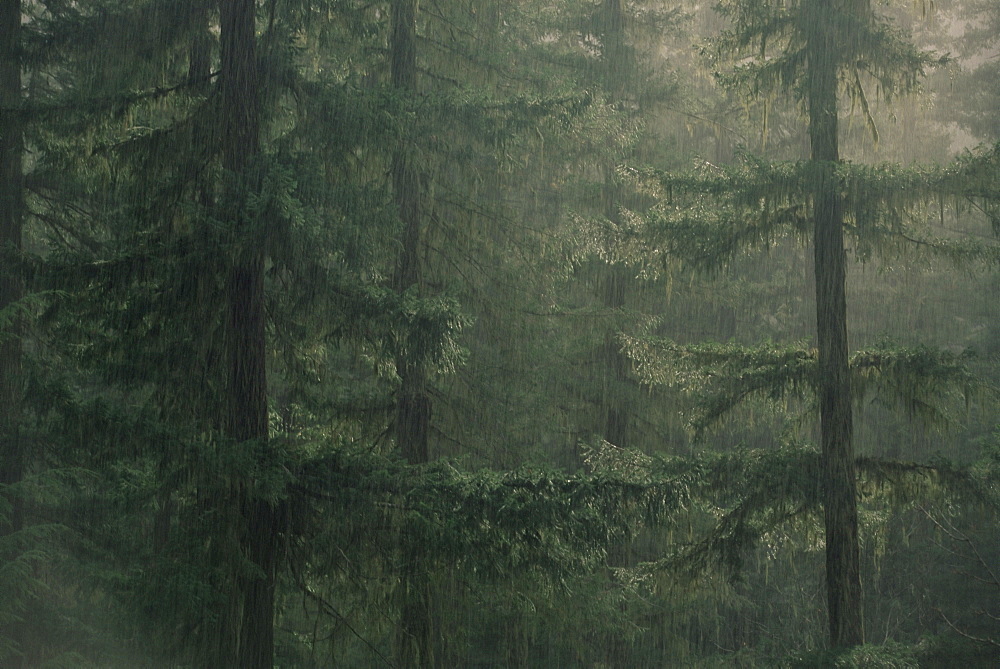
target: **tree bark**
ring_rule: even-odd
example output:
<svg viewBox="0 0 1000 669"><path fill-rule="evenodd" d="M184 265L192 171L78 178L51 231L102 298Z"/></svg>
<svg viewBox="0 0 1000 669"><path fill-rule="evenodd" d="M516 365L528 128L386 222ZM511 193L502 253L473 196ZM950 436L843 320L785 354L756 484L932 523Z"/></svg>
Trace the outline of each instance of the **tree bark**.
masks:
<svg viewBox="0 0 1000 669"><path fill-rule="evenodd" d="M17 263L11 261L21 252L24 214L23 187L23 134L19 115L21 104L21 59L20 52L21 0L4 0L0 5L0 310L7 309L24 297L24 282ZM23 479L25 455L20 432L22 389L22 360L21 327L16 318L10 328L0 332L0 488L10 506L10 515L0 518L0 540L17 535L23 528L23 501L16 490L10 490ZM15 623L0 633L21 646L22 629ZM6 666L17 669L23 665L23 648L17 648L14 655L5 658ZM1 560L12 556L0 556Z"/></svg>
<svg viewBox="0 0 1000 669"><path fill-rule="evenodd" d="M622 0L604 0L600 9L602 36L602 85L611 102L623 113L627 113L628 85L636 66L627 45L627 14ZM617 328L612 326L606 333L599 357L602 377L601 408L603 416L602 436L604 440L622 448L630 447L631 417L626 401L622 396L622 390L628 382L628 361L621 352L617 339ZM631 282L627 269L612 261L603 271L600 290L603 306L610 311L617 311L624 307ZM620 209L623 205L623 192L616 178L616 157L605 161L603 167L602 202L606 218L615 226L621 223Z"/></svg>
<svg viewBox="0 0 1000 669"><path fill-rule="evenodd" d="M421 240L420 177L410 152L404 145L393 154L392 169L395 203L403 228L402 244L396 267L394 279L395 289L401 293L420 287L419 249ZM426 462L428 458L428 427L431 409L431 404L426 387L426 375L420 362L405 359L405 353L397 357L397 372L401 380L397 404L396 429L397 444L407 461L413 464ZM391 84L406 96L414 96L417 92L416 47L416 0L396 0L393 5L393 26L390 47Z"/></svg>
<svg viewBox="0 0 1000 669"><path fill-rule="evenodd" d="M198 429L206 431L218 429L221 414L216 405L215 393L208 389L219 385L203 382L209 378L220 378L215 351L209 350L191 356L184 382L168 383L163 403L183 406L183 419L195 419ZM188 266L192 269L187 275L190 285L172 289L182 302L180 309L192 339L199 341L210 339L212 331L212 321L208 313L211 307L206 307L200 298L203 286L212 285L217 274L216 264L200 262ZM191 9L196 32L188 49L188 79L193 90L208 94L211 90L211 63L214 41L211 32L210 4L195 2ZM174 496L174 483L163 477L164 482L158 494L157 509L154 516L152 542L154 553L159 555L166 547L169 541L177 507ZM215 201L211 185L207 179L198 178L193 190L193 201L202 209L209 210ZM189 155L201 157L210 149L210 134L203 128L189 137ZM173 465L174 452L163 447L160 462L161 474L168 472ZM202 392L193 391L188 378L199 379ZM200 239L190 247L204 248L204 239Z"/></svg>
<svg viewBox="0 0 1000 669"><path fill-rule="evenodd" d="M622 390L628 382L628 361L620 350L616 328L612 327L606 332L600 356L602 380L603 440L622 448L630 448L631 416L627 404L622 396ZM616 311L624 308L626 287L630 283L627 271L619 265L611 264L604 269L602 296L603 306L610 311ZM606 186L615 192L615 188Z"/></svg>
<svg viewBox="0 0 1000 669"><path fill-rule="evenodd" d="M811 28L808 45L809 66L808 83L809 130L814 171L813 197L815 278L820 381L819 388L826 550L826 574L830 640L832 647L848 647L863 643L860 561L850 378L849 373L845 285L846 267L843 227L843 211L835 165L839 161L837 83L838 60L835 39L827 27L832 25L832 9L826 0L815 0L809 4L812 15L805 21Z"/></svg>
<svg viewBox="0 0 1000 669"><path fill-rule="evenodd" d="M621 448L631 448L633 436L633 414L623 393L629 382L629 361L621 351L618 339L619 327L615 315L625 307L627 294L635 283L626 266L613 259L601 268L599 293L604 307L612 320L606 330L598 358L601 387L602 440ZM610 103L622 114L630 114L630 85L634 80L636 64L628 45L626 6L622 0L604 0L599 8L601 23L601 83ZM616 152L613 156L605 156L603 163L602 204L605 217L612 226L620 226L622 222L621 210L625 205L625 193L616 175L619 160L623 157ZM616 669L627 666L630 658L630 643L620 632L610 632L603 642L606 666ZM634 545L626 543L609 552L609 563L632 567L635 563ZM623 601L618 608L626 616L626 606Z"/></svg>
<svg viewBox="0 0 1000 669"><path fill-rule="evenodd" d="M220 21L223 166L234 185L226 201L232 219L236 251L229 261L225 285L226 315L227 379L224 427L227 436L254 449L259 462L266 463L268 427L265 351L264 274L264 255L260 232L253 229L245 208L248 173L260 151L260 86L257 66L255 24L255 0L220 0ZM241 607L236 643L236 666L247 669L269 668L273 666L273 624L277 553L278 511L271 503L252 494L249 482L241 482L235 494L240 513L240 544L245 556L258 572L239 579Z"/></svg>
<svg viewBox="0 0 1000 669"><path fill-rule="evenodd" d="M430 586L422 549L416 537L404 527L400 537L401 576L400 617L395 636L395 654L400 666L433 666L432 625L430 606ZM402 225L402 243L395 270L394 289L401 294L414 290L420 291L421 198L420 173L406 142L392 156L392 175L396 208ZM420 464L429 461L429 430L432 405L428 390L427 376L422 361L409 359L410 352L402 351L397 354L396 367L400 382L396 403L395 432L397 446L408 464ZM394 0L392 7L392 33L390 39L390 73L392 86L405 97L413 98L417 93L416 32L417 0Z"/></svg>

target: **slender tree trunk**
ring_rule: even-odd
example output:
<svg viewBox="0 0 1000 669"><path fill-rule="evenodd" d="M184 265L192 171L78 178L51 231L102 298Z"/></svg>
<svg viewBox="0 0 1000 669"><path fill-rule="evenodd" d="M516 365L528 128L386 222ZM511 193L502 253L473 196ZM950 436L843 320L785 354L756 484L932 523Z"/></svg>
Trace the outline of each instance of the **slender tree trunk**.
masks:
<svg viewBox="0 0 1000 669"><path fill-rule="evenodd" d="M623 0L603 0L601 9L603 26L602 35L603 86L611 98L611 103L620 103L624 101L628 82L635 64L632 60L627 45L626 22L626 14Z"/></svg>
<svg viewBox="0 0 1000 669"><path fill-rule="evenodd" d="M613 322L605 332L604 341L599 354L599 369L601 389L602 439L623 449L631 446L631 416L626 399L621 395L629 380L629 365L626 356L621 352L617 336L618 328ZM602 268L600 292L603 307L612 313L623 308L626 301L626 293L632 282L626 267L612 263ZM609 220L615 222L619 220L620 193L610 174L604 184L604 194L608 201L607 214Z"/></svg>
<svg viewBox="0 0 1000 669"><path fill-rule="evenodd" d="M432 625L430 606L430 586L422 549L417 540L404 528L400 537L401 575L400 618L395 640L395 655L401 667L433 666ZM429 429L432 406L428 391L428 381L422 361L407 359L406 352L397 355L396 366L400 381L396 406L395 429L396 443L406 461L412 464L426 463L429 458ZM392 174L396 207L403 227L402 244L395 271L394 286L399 293L420 289L419 249L421 241L420 174L409 147L404 145L393 154ZM392 32L390 40L390 65L391 83L403 96L412 97L417 93L416 38L417 0L394 0L392 7Z"/></svg>
<svg viewBox="0 0 1000 669"><path fill-rule="evenodd" d="M602 352L602 372L604 376L602 387L604 423L603 428L603 440L622 448L630 448L630 413L626 402L621 393L628 381L628 361L621 352L615 328L611 328L606 332ZM603 306L610 310L619 310L624 307L626 289L629 283L629 274L624 268L614 264L607 268L603 281Z"/></svg>
<svg viewBox="0 0 1000 669"><path fill-rule="evenodd" d="M223 166L236 184L235 191L227 194L234 227L237 251L229 261L225 285L227 310L225 327L228 364L224 429L229 437L254 449L260 462L266 461L268 426L265 354L264 257L259 231L251 229L245 208L248 172L260 150L260 93L257 67L254 0L220 0L221 79L224 147ZM240 484L237 496L241 516L240 543L246 557L259 572L241 579L242 610L238 632L236 666L246 669L270 668L273 664L273 628L277 549L278 512L272 504L251 494L247 482Z"/></svg>
<svg viewBox="0 0 1000 669"><path fill-rule="evenodd" d="M810 33L808 98L811 158L815 166L813 194L815 277L820 380L819 389L826 544L826 574L830 638L833 648L863 644L862 613L855 462L852 441L853 433L850 377L849 373L845 285L846 269L842 205L835 171L838 160L837 46L825 26L830 25L831 10L826 0L814 0L812 21L806 22L817 28Z"/></svg>
<svg viewBox="0 0 1000 669"><path fill-rule="evenodd" d="M3 0L0 4L0 310L6 309L24 297L24 283L17 265L10 260L21 251L24 209L23 194L23 140L19 112L21 105L21 64L20 50L21 0ZM23 502L19 494L7 487L17 485L23 479L25 455L20 433L22 386L22 363L21 328L16 319L11 328L0 331L0 488L10 504L10 515L0 518L0 541L17 534L23 527ZM22 627L14 623L0 631L0 636L8 638L20 646L23 641ZM5 657L6 666L16 669L23 665L23 648L17 648L16 655ZM12 556L0 555L0 561Z"/></svg>
<svg viewBox="0 0 1000 669"><path fill-rule="evenodd" d="M603 345L598 358L601 387L602 439L623 449L632 446L632 413L623 392L629 382L629 361L621 351L618 339L619 326L613 319L605 333ZM601 84L610 101L623 116L629 114L630 83L636 70L636 64L628 45L626 8L623 0L603 0L599 9L602 41L601 64ZM627 267L613 260L603 267L599 292L603 307L612 315L625 307L627 293L635 284ZM613 156L605 157L603 166L602 203L605 217L613 226L621 225L625 195L617 176L618 163L623 156L616 152ZM628 667L631 646L620 632L609 632L603 644L606 665L611 668ZM633 544L625 543L609 552L609 563L632 567L636 561ZM626 616L627 605L623 602L618 605L622 614Z"/></svg>
<svg viewBox="0 0 1000 669"><path fill-rule="evenodd" d="M635 69L635 63L627 46L626 11L622 0L603 0L600 10L602 33L602 85L611 102L625 114L628 93L627 83ZM626 401L621 395L621 390L628 382L628 361L620 351L617 339L617 328L611 327L606 333L600 356L602 381L603 440L623 448L630 447L630 415ZM620 310L625 306L626 294L631 283L628 271L619 264L611 263L604 271L600 290L603 306L609 310ZM602 191L604 214L611 223L621 223L620 209L623 204L623 194L616 178L616 157L607 160L603 166L604 180Z"/></svg>

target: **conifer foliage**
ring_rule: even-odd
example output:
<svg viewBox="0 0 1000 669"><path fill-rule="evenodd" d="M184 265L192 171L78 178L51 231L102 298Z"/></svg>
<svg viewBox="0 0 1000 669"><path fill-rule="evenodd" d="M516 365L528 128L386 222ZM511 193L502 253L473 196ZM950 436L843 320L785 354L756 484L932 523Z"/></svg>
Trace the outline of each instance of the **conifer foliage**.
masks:
<svg viewBox="0 0 1000 669"><path fill-rule="evenodd" d="M877 140L866 89L874 86L887 98L913 88L927 67L941 60L912 46L865 2L781 2L733 0L718 7L732 24L714 44L717 54L742 58L726 83L756 97L788 92L805 108L810 149L808 161L794 165L771 165L748 160L748 172L698 175L691 181L668 176L660 182L667 188L717 194L726 205L718 219L670 201L663 210L666 229L661 243L694 263L709 266L726 262L734 252L749 245L770 244L782 234L812 234L816 335L815 372L801 364L813 356L804 352L773 352L756 361L742 352L732 351L736 386L707 404L705 417L716 417L741 398L765 389L774 397L805 383L816 393L820 423L825 531L827 603L831 646L851 647L864 642L853 403L864 386L853 382L848 342L845 227L850 223L859 237L876 221L888 219L907 185L868 182L876 175L842 167L840 145L841 96L846 94L857 100ZM943 191L944 180L929 180ZM894 234L907 236L898 225ZM726 356L720 350L705 355Z"/></svg>
<svg viewBox="0 0 1000 669"><path fill-rule="evenodd" d="M977 150L949 167L869 166L843 161L841 115L848 99L874 129L882 100L910 88L934 62L862 0L725 0L714 12L696 3L394 0L4 0L0 19L0 665L13 667L638 666L741 662L758 667L811 656L824 634L809 593L824 549L833 653L864 642L862 569L919 555L937 594L955 587L941 552L887 539L946 530L979 577L990 578L996 507L997 434L988 417L996 394L976 373L997 375L990 305L967 294L942 349L909 339L848 348L848 254L893 270L910 245L938 262L995 263L995 242L927 231L937 217L966 227L996 221L997 150ZM883 577L873 607L910 605L924 617L902 620L880 654L914 657L956 644L975 658L1000 635L959 606L989 607L976 591L940 611L956 633L918 647L935 613L917 593ZM752 124L723 111L783 93L802 108L810 151L795 163L749 154L680 171L692 154L726 156ZM903 443L905 428L863 419L884 407L955 432L944 445L958 463L889 461L864 450L875 439ZM813 240L816 291L807 297L746 259L753 249L772 249L794 279L800 260L785 238ZM805 344L779 328L791 304L816 305L816 340ZM717 35L706 55L723 87L690 55L695 27ZM772 613L801 610L787 633L765 628ZM821 426L816 449L808 428L777 431L782 420L802 426L815 409ZM767 419L735 426L726 418L748 405ZM945 271L907 265L927 285Z"/></svg>

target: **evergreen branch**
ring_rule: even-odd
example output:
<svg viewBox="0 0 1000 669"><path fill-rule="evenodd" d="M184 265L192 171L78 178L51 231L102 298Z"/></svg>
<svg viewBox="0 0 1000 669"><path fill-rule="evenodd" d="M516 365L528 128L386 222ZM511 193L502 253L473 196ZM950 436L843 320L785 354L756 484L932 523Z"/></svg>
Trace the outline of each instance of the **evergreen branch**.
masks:
<svg viewBox="0 0 1000 669"><path fill-rule="evenodd" d="M781 348L774 346L743 347L733 344L713 344L679 345L667 339L621 335L622 352L633 362L633 372L647 385L681 388L695 397L696 411L688 423L699 437L731 411L753 397L775 402L790 397L803 398L813 396L818 385L817 351L799 346ZM943 426L949 422L940 399L952 394L968 404L973 397L988 397L996 394L996 390L970 372L967 367L971 352L957 354L925 347L899 347L886 342L877 347L852 353L850 361L853 393L856 402L873 393L879 399L900 404L911 418L918 418L932 426Z"/></svg>
<svg viewBox="0 0 1000 669"><path fill-rule="evenodd" d="M950 396L961 399L966 406L974 397L985 398L997 392L990 385L970 372L967 365L972 356L971 350L956 354L923 346L900 347L885 342L874 348L855 352L851 357L852 389L856 400L860 400L867 394L873 394L878 398L901 405L910 418L918 418L929 427L943 427L950 422L942 401Z"/></svg>
<svg viewBox="0 0 1000 669"><path fill-rule="evenodd" d="M63 221L56 217L39 211L32 211L31 216L46 224L59 238L65 248L73 248L73 246L68 240L65 235L69 235L87 250L93 253L97 253L101 248L100 244L95 240L87 235L77 226L69 225Z"/></svg>
<svg viewBox="0 0 1000 669"><path fill-rule="evenodd" d="M359 640L388 667L392 668L396 666L370 641L354 628L347 617L341 613L335 606L307 585L301 575L294 567L293 562L292 569L295 582L301 592L314 601L324 612L335 617L343 623L351 633Z"/></svg>
<svg viewBox="0 0 1000 669"><path fill-rule="evenodd" d="M642 215L644 244L665 259L676 258L702 269L713 269L723 265L738 252L768 246L784 235L794 234L804 238L810 233L812 198L818 166L809 161L769 161L744 155L739 163L720 167L703 163L689 171L672 173L649 169L623 169L621 175L633 179L640 191L657 199L658 204ZM999 146L972 154L947 167L906 168L891 164L869 165L840 162L835 167L845 213L845 230L857 238L860 255L885 250L876 240L911 238L904 220L911 211L944 199L971 203L992 220L995 229L1000 231L1000 192L996 188L1000 150ZM927 248L957 260L966 259L995 263L1000 257L996 246L946 240L928 240Z"/></svg>
<svg viewBox="0 0 1000 669"><path fill-rule="evenodd" d="M142 102L153 101L166 97L173 93L192 87L198 86L219 76L222 73L217 71L208 75L186 79L172 86L164 87L157 86L149 89L112 96L74 99L62 104L44 105L25 105L18 107L0 107L0 115L10 115L22 122L30 122L47 121L52 117L67 111L77 111L84 109L92 113L109 112L116 116L122 114L130 108Z"/></svg>
<svg viewBox="0 0 1000 669"><path fill-rule="evenodd" d="M1000 642L989 638L979 637L972 635L956 626L938 607L933 607L933 610L937 612L950 628L959 635L974 642L988 645L1000 649Z"/></svg>
<svg viewBox="0 0 1000 669"><path fill-rule="evenodd" d="M333 453L309 465L309 474L292 489L325 502L368 506L386 497L399 499L394 512L405 514L399 521L423 537L425 551L439 559L453 560L457 565L476 565L481 576L497 579L528 569L557 581L573 574L587 572L598 566L609 544L620 541L640 525L669 523L671 516L686 504L691 483L690 472L651 478L640 473L627 474L601 470L589 475L566 476L556 472L527 468L511 472L481 471L465 473L444 462L428 467L408 467L397 462L362 454Z"/></svg>
<svg viewBox="0 0 1000 669"><path fill-rule="evenodd" d="M54 297L64 297L66 293L59 291L37 291L25 295L13 302L7 304L0 308L0 343L9 337L18 337L22 335L15 330L23 323L40 311L47 303L47 298Z"/></svg>
<svg viewBox="0 0 1000 669"><path fill-rule="evenodd" d="M777 3L724 0L719 6L719 12L730 18L733 26L711 42L711 49L718 58L729 57L737 62L730 73L718 75L725 85L744 87L752 96L765 95L781 90L790 92L802 101L806 87L802 85L813 64L808 61L806 45L812 28L806 21L816 20L815 9L806 2ZM820 13L823 23L822 29L837 46L836 65L840 79L849 85L854 72L861 70L878 80L881 93L886 97L913 89L926 69L947 62L947 58L917 49L905 35L869 8L861 11L852 6L824 5Z"/></svg>
<svg viewBox="0 0 1000 669"><path fill-rule="evenodd" d="M723 455L702 455L687 459L658 459L618 449L611 457L641 468L652 481L664 476L675 480L680 470L690 472L692 482L691 501L714 510L715 520L707 535L661 559L639 565L635 570L640 577L664 570L685 573L693 578L719 566L733 578L742 570L743 556L764 538L787 524L801 519L811 522L820 516L822 505L820 485L821 456L814 448L807 446L786 446L776 449L741 450ZM926 465L873 458L858 458L856 462L861 494L867 499L886 498L898 505L909 505L916 499L949 494L991 503L970 473L944 464Z"/></svg>
<svg viewBox="0 0 1000 669"><path fill-rule="evenodd" d="M753 397L776 401L790 396L799 397L813 394L817 381L816 350L793 346L783 349L771 346L743 347L732 344L705 344L681 346L668 340L622 336L623 351L633 362L633 370L646 384L680 388L695 396L696 410L689 423L697 436L703 436L707 429L736 407Z"/></svg>
<svg viewBox="0 0 1000 669"><path fill-rule="evenodd" d="M743 555L765 537L796 519L815 516L820 509L821 499L819 486L820 454L812 447L790 446L777 449L741 450L730 454L701 456L685 463L661 461L660 467L693 467L697 472L698 486L694 492L694 498L714 506L716 518L711 529L702 539L676 550L667 557L638 566L639 573L648 575L661 570L677 571L695 577L718 565L733 578L742 570Z"/></svg>

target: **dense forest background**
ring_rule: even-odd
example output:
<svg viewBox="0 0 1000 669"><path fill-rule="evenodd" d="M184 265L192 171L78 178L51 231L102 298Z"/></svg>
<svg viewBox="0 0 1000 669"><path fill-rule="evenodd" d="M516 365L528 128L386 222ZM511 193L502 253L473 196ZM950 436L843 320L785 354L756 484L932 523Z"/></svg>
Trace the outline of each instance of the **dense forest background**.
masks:
<svg viewBox="0 0 1000 669"><path fill-rule="evenodd" d="M991 0L871 3L867 0L547 0L1 0L0 5L0 665L7 667L760 667L791 666L996 667L1000 656L1000 242L1000 5Z"/></svg>

